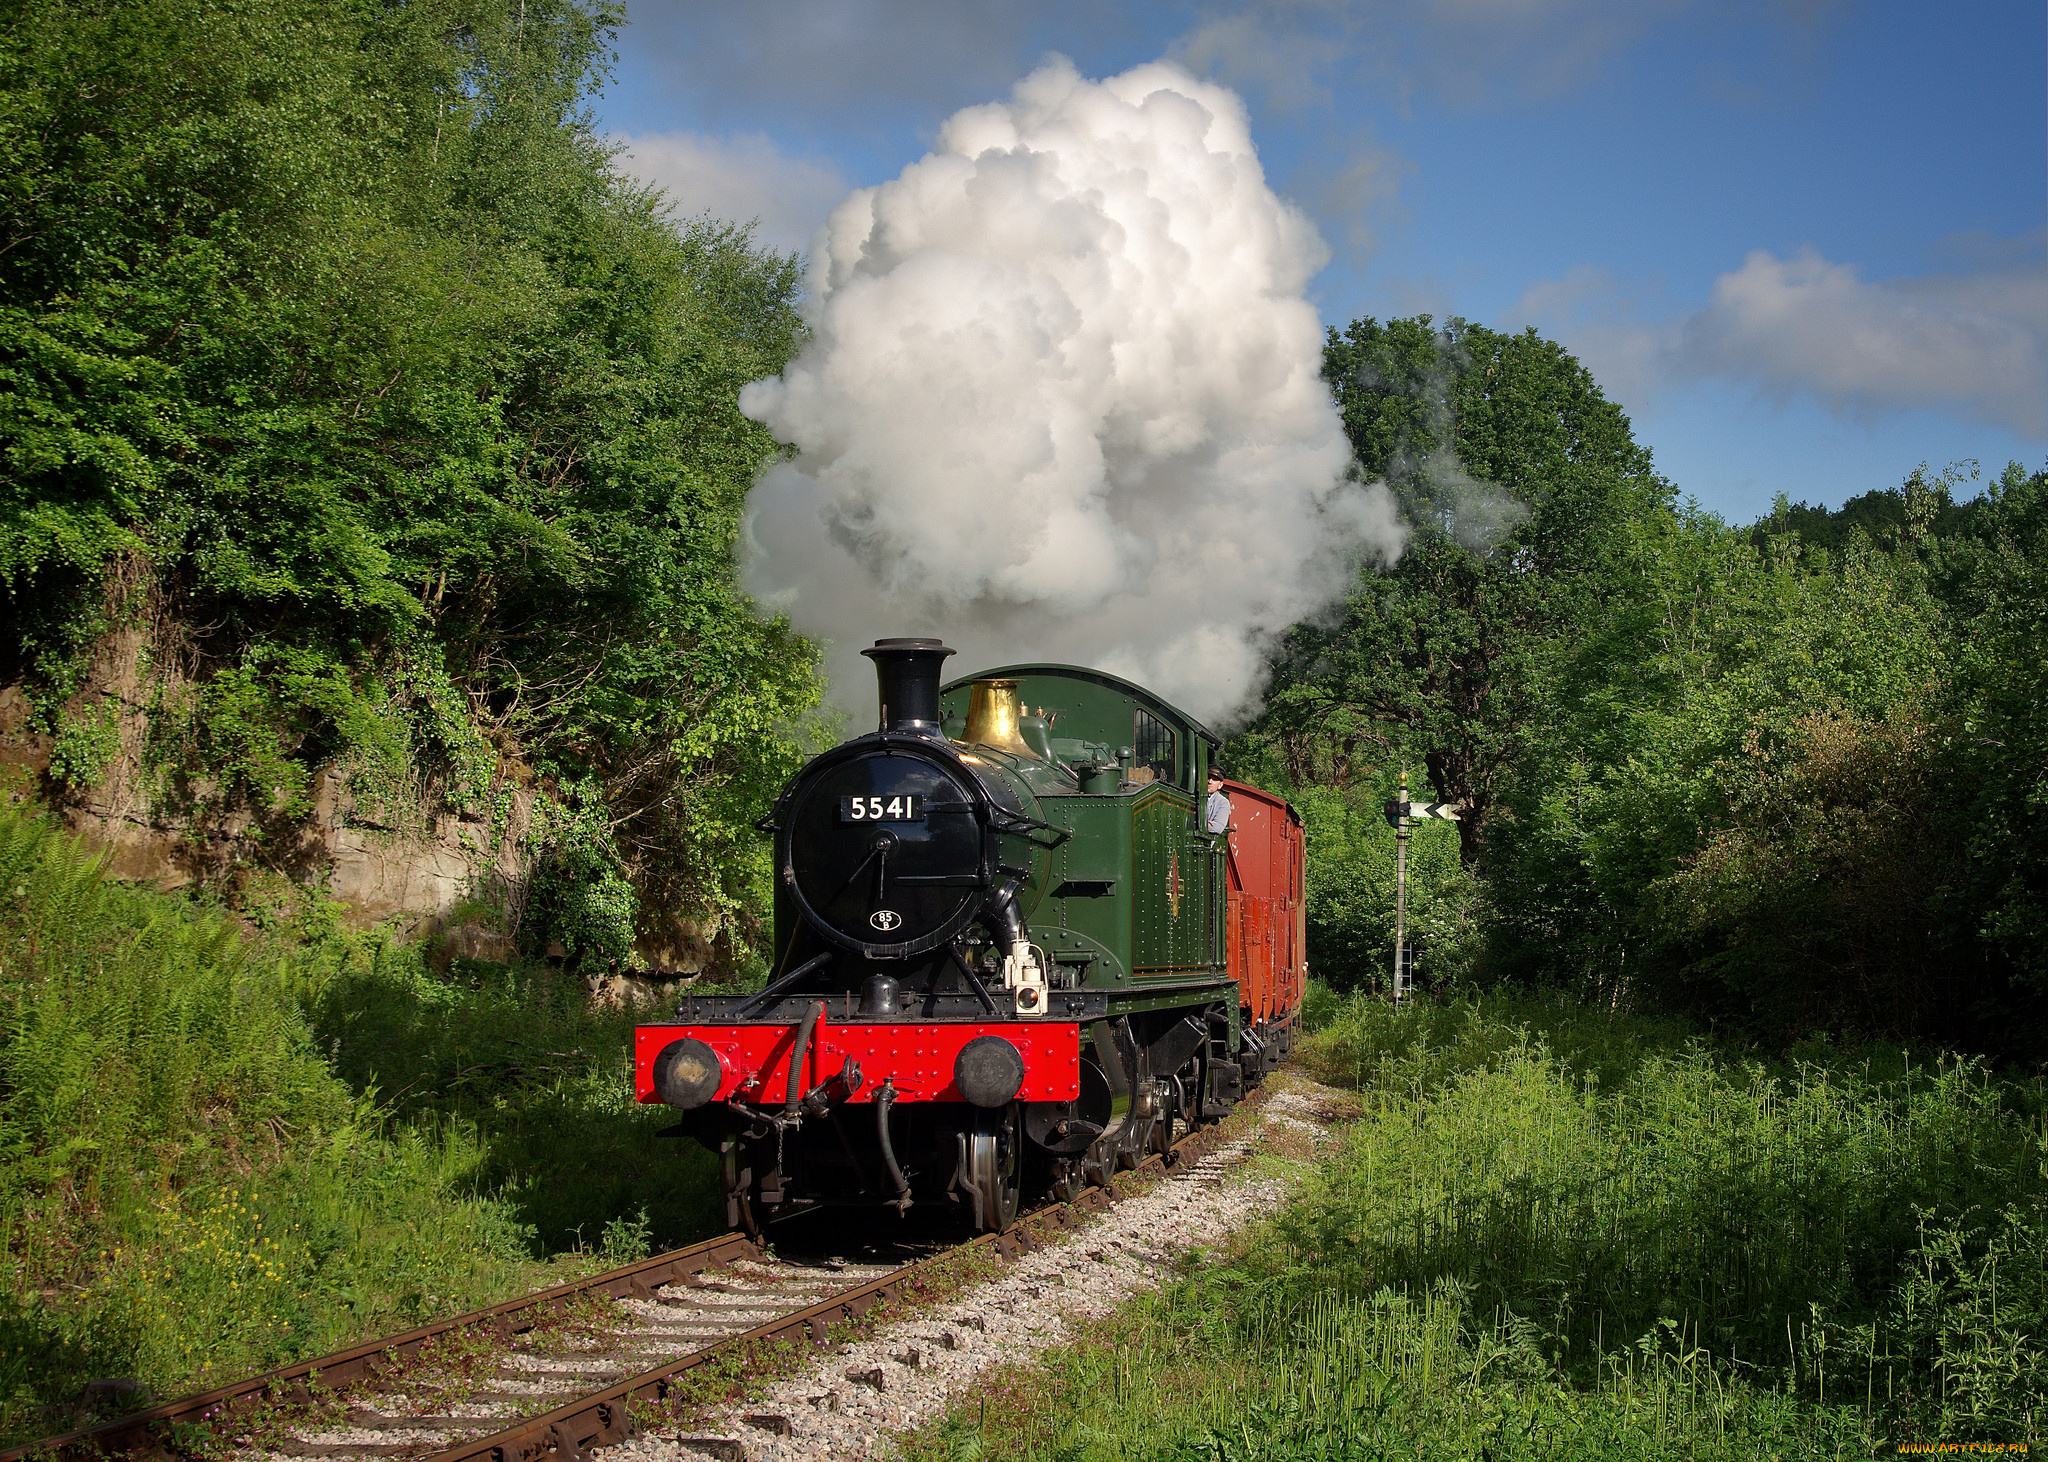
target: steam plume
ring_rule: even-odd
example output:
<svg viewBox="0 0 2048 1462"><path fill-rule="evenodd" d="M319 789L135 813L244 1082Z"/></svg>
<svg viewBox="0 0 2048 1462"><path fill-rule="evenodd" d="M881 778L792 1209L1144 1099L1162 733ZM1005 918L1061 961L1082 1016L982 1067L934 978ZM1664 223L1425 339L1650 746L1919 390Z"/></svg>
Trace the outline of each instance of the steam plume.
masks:
<svg viewBox="0 0 2048 1462"><path fill-rule="evenodd" d="M1010 100L963 110L944 124L937 149L889 183L855 192L835 209L813 252L808 307L813 339L781 377L749 385L740 406L798 452L762 474L751 496L746 585L759 601L827 640L835 692L851 706L872 704L860 648L878 634L940 634L961 650L960 671L1023 658L1091 664L1145 683L1197 716L1227 721L1256 705L1264 643L1341 591L1362 552L1392 558L1402 537L1386 490L1345 481L1349 450L1320 371L1321 326L1301 291L1327 255L1311 223L1267 187L1238 97L1164 62L1091 83L1058 59L1021 81Z"/></svg>

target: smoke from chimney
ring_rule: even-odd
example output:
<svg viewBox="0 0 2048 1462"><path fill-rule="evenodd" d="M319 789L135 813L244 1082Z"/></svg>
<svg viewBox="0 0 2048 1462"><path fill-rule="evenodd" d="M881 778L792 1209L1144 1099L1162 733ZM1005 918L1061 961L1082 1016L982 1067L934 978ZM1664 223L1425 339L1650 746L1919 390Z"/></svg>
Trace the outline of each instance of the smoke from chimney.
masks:
<svg viewBox="0 0 2048 1462"><path fill-rule="evenodd" d="M1349 450L1320 369L1323 329L1302 291L1327 254L1311 222L1267 187L1237 95L1162 62L1095 83L1057 59L1019 83L1010 100L962 110L943 125L936 149L892 181L853 193L834 211L813 252L806 307L813 338L781 377L748 385L740 407L798 450L762 473L750 497L744 584L760 603L825 641L836 696L857 707L869 695L857 654L876 635L938 634L959 651L962 671L1021 659L1087 663L1140 681L1198 716L1226 722L1255 708L1269 639L1342 593L1362 554L1392 560L1403 536L1385 488L1345 481Z"/></svg>

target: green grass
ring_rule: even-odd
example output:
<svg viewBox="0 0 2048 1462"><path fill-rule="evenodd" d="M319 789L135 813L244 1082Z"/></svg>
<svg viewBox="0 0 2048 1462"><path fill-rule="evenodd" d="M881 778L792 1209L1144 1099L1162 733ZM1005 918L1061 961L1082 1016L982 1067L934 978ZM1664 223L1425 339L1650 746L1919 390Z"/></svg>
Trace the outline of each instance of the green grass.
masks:
<svg viewBox="0 0 2048 1462"><path fill-rule="evenodd" d="M36 1435L89 1419L79 1400L87 1380L130 1375L163 1396L481 1304L701 1233L711 1220L709 1162L693 1148L652 1138L661 1121L629 1099L629 1014L592 1011L573 975L472 965L436 978L412 950L380 937L330 931L309 943L256 934L187 901L117 885L79 845L38 822L0 813L0 1343L0 1440Z"/></svg>
<svg viewBox="0 0 2048 1462"><path fill-rule="evenodd" d="M516 1215L548 1253L605 1244L614 1254L673 1247L707 1236L724 1218L717 1197L715 1162L695 1141L657 1135L675 1122L672 1110L633 1101L631 1031L648 1013L593 1007L581 978L546 967L525 970L458 960L444 976L428 971L418 949L386 945L322 980L307 1006L332 1064L357 1089L379 1091L384 1109L409 1125L459 1124L482 1150L472 1184Z"/></svg>
<svg viewBox="0 0 2048 1462"><path fill-rule="evenodd" d="M2048 1412L2048 1188L2037 1090L1996 1080L1977 1064L1819 1051L1774 1063L1717 1051L1677 1027L1527 1000L1404 1009L1320 1000L1306 1064L1367 1100L1315 1182L1267 1227L1108 1323L1092 1344L1072 1347L916 1439L914 1455L1084 1459L1459 1457L1857 1456L1904 1439L2039 1441Z"/></svg>

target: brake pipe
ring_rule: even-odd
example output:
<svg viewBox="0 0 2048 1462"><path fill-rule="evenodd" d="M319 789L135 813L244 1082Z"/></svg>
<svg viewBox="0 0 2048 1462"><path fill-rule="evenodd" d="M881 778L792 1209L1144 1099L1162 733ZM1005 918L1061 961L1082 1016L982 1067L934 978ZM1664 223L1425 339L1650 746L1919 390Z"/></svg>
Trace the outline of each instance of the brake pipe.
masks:
<svg viewBox="0 0 2048 1462"><path fill-rule="evenodd" d="M997 1007L989 992L957 945L949 945L948 950L959 970L965 978L972 992L991 1016L997 1015Z"/></svg>
<svg viewBox="0 0 2048 1462"><path fill-rule="evenodd" d="M797 1029L791 1053L786 1099L782 1117L787 1122L799 1121L803 1095L802 1078L802 1063L815 1027L825 1012L824 1002L818 1001L811 1004Z"/></svg>
<svg viewBox="0 0 2048 1462"><path fill-rule="evenodd" d="M877 1112L879 1146L887 1174L896 1192L896 1203L900 1211L909 1208L911 1201L909 1185L899 1165L893 1150L890 1127L890 1111L897 1097L892 1078L886 1076L874 1099Z"/></svg>

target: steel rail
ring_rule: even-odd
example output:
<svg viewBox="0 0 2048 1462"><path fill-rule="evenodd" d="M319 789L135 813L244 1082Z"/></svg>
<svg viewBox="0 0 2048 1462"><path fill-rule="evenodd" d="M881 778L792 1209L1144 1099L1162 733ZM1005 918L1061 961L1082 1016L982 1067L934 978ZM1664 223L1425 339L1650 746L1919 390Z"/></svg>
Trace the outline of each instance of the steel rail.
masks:
<svg viewBox="0 0 2048 1462"><path fill-rule="evenodd" d="M543 1311L578 1296L602 1292L616 1297L645 1296L656 1287L734 1260L760 1256L758 1247L744 1235L733 1233L660 1255L647 1260L324 1355L82 1429L0 1451L0 1462L15 1462L32 1454L92 1455L134 1452L159 1447L171 1430L235 1415L263 1404L311 1401L313 1386L332 1391L393 1368L434 1339L473 1326L488 1326L504 1339L531 1329Z"/></svg>
<svg viewBox="0 0 2048 1462"><path fill-rule="evenodd" d="M629 1440L639 1430L631 1414L635 1405L660 1405L689 1372L738 1347L797 1337L819 1346L828 1345L831 1329L899 1296L905 1283L916 1275L981 1247L992 1247L1008 1261L1043 1245L1048 1230L1067 1231L1079 1226L1082 1213L1097 1212L1122 1199L1112 1190L1091 1186L1071 1202L1041 1206L1002 1232L985 1235L908 1265L811 1306L716 1343L491 1434L468 1439L423 1458L420 1462L539 1462L552 1454L553 1462L587 1462L590 1449ZM1141 1175L1165 1177L1223 1142L1219 1123L1191 1131L1165 1155L1150 1153L1134 1170ZM1262 1084L1237 1104L1240 1110L1259 1106L1266 1089Z"/></svg>
<svg viewBox="0 0 2048 1462"><path fill-rule="evenodd" d="M183 1427L219 1425L265 1405L309 1404L316 1395L391 1372L438 1337L472 1327L487 1327L504 1340L528 1331L561 1302L592 1293L647 1299L659 1287L721 1264L761 1257L762 1250L744 1234L732 1233L603 1273L331 1353L87 1427L0 1451L0 1462L30 1458L77 1462L123 1454L177 1455L174 1432ZM978 1248L991 1248L1007 1262L1040 1247L1053 1235L1078 1228L1083 1217L1123 1200L1113 1189L1090 1186L1070 1201L1042 1205L1000 1232L983 1234L824 1299L503 1429L421 1457L420 1462L528 1462L553 1452L559 1462L584 1462L587 1449L632 1437L631 1403L660 1403L686 1373L738 1347L793 1337L826 1345L833 1327L898 1297L906 1280ZM1150 1153L1131 1170L1139 1176L1166 1177L1224 1141L1219 1122L1190 1131L1165 1154ZM306 1456L412 1452L411 1447L298 1445L287 1449ZM1262 1082L1235 1105L1240 1111L1258 1106L1268 1091Z"/></svg>

